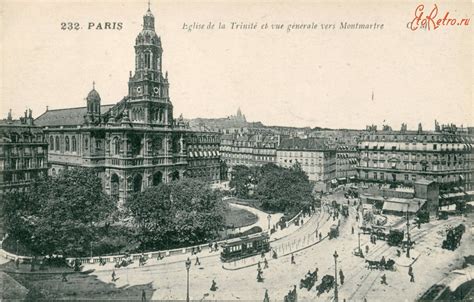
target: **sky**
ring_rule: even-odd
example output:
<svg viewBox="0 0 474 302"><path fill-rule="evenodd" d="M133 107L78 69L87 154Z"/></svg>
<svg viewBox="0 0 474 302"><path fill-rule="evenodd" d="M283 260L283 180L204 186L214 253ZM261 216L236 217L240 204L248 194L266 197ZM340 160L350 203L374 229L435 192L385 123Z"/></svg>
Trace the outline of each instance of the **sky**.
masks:
<svg viewBox="0 0 474 302"><path fill-rule="evenodd" d="M175 117L182 113L185 118L205 117L212 118L231 116L240 107L249 121L260 121L267 125L298 126L363 129L368 124L388 124L397 130L404 121L410 129L415 129L420 121L426 130L434 128L434 122L473 125L472 26L444 26L434 30L408 30L407 23L413 20L418 3L406 1L380 3L355 1L337 2L237 1L161 1L151 0L151 9L155 17L155 27L163 46L163 67L169 74L171 100L174 106ZM147 8L147 1L25 1L1 0L1 38L0 117L4 118L10 108L17 118L29 107L37 117L48 107L52 109L85 106L85 98L95 82L103 104L113 104L126 95L129 71L134 69L134 43ZM448 12L450 17L472 19L472 5L470 1L438 2L439 17ZM383 30L340 30L340 22L372 24L384 24ZM201 24L215 23L215 28L189 31L182 28L195 22ZM231 22L257 23L257 29L230 29ZM122 29L99 30L95 27L106 22L122 22ZM317 28L286 31L288 24L314 24ZM61 30L61 22L79 22L80 30ZM432 3L424 2L426 14L434 8ZM335 29L323 29L322 24L334 25ZM283 24L283 29L271 29L276 24ZM219 22L226 25L226 29L218 29ZM271 28L261 29L265 22ZM90 22L94 28L87 29Z"/></svg>

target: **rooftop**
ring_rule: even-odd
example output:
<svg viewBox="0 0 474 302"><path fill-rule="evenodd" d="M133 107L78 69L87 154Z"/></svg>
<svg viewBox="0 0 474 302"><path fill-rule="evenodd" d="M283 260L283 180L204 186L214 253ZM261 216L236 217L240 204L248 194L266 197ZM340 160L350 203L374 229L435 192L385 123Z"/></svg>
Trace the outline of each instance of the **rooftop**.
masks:
<svg viewBox="0 0 474 302"><path fill-rule="evenodd" d="M48 110L35 119L35 124L39 126L69 126L82 125L84 122L84 117L87 112L87 107L78 107L76 108L68 108L60 109ZM115 105L112 104L110 105L101 105L101 113L103 113L110 109Z"/></svg>

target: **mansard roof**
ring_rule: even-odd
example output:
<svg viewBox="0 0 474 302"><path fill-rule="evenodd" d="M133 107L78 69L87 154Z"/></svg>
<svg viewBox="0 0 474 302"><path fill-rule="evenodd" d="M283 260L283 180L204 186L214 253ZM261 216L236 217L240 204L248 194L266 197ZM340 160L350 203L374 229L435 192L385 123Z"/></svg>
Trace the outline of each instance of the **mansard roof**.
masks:
<svg viewBox="0 0 474 302"><path fill-rule="evenodd" d="M87 107L79 107L75 108L66 108L62 109L48 110L37 118L36 117L35 124L39 126L69 126L82 125L84 122L84 117L87 112ZM101 112L104 113L110 109L115 105L113 103L109 105L101 105Z"/></svg>

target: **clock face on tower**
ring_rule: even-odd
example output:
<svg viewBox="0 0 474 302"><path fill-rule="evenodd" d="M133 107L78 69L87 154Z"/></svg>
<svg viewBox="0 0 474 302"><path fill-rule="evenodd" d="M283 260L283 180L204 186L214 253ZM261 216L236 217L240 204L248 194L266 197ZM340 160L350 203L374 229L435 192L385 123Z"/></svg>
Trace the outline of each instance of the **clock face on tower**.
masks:
<svg viewBox="0 0 474 302"><path fill-rule="evenodd" d="M142 88L141 87L137 87L136 90L138 94L141 94L142 90Z"/></svg>
<svg viewBox="0 0 474 302"><path fill-rule="evenodd" d="M153 90L155 95L159 95L159 88L158 87L154 87Z"/></svg>

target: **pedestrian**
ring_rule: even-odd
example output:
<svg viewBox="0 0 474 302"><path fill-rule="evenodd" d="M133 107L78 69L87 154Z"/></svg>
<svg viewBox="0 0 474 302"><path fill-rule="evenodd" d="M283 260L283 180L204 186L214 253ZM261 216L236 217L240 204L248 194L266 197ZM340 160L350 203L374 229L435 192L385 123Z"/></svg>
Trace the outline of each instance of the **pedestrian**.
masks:
<svg viewBox="0 0 474 302"><path fill-rule="evenodd" d="M408 274L410 277L410 282L415 282L414 277L413 269L411 265L409 267Z"/></svg>
<svg viewBox="0 0 474 302"><path fill-rule="evenodd" d="M319 239L321 242L322 238L322 233L320 231L319 235Z"/></svg>
<svg viewBox="0 0 474 302"><path fill-rule="evenodd" d="M380 266L383 268L381 269L385 268L386 261L384 256L383 255L380 261Z"/></svg>
<svg viewBox="0 0 474 302"><path fill-rule="evenodd" d="M366 249L366 254L368 254L369 250L369 246L367 245L366 244L365 251Z"/></svg>
<svg viewBox="0 0 474 302"><path fill-rule="evenodd" d="M141 302L146 301L146 293L144 289L142 291L141 301L143 301Z"/></svg>
<svg viewBox="0 0 474 302"><path fill-rule="evenodd" d="M386 276L384 273L381 278L381 284L388 285L386 281Z"/></svg>
<svg viewBox="0 0 474 302"><path fill-rule="evenodd" d="M342 269L340 269L339 274L341 286L342 285L344 284L344 275Z"/></svg>
<svg viewBox="0 0 474 302"><path fill-rule="evenodd" d="M264 258L265 257L265 253L263 250L261 253L261 258Z"/></svg>
<svg viewBox="0 0 474 302"><path fill-rule="evenodd" d="M210 290L212 291L216 291L217 289L216 283L214 279L213 278Z"/></svg>
<svg viewBox="0 0 474 302"><path fill-rule="evenodd" d="M318 279L318 269L317 266L314 273L315 277L315 281L319 280Z"/></svg>
<svg viewBox="0 0 474 302"><path fill-rule="evenodd" d="M20 261L18 257L15 259L15 263L16 269L20 269L19 268Z"/></svg>
<svg viewBox="0 0 474 302"><path fill-rule="evenodd" d="M268 289L266 289L265 292L265 294L263 302L270 302L268 291Z"/></svg>
<svg viewBox="0 0 474 302"><path fill-rule="evenodd" d="M116 280L115 276L116 277L115 269L114 271L113 269L112 276L112 282L115 282Z"/></svg>
<svg viewBox="0 0 474 302"><path fill-rule="evenodd" d="M259 260L257 266L258 264L258 270L262 269L261 268L261 265Z"/></svg>
<svg viewBox="0 0 474 302"><path fill-rule="evenodd" d="M296 302L297 302L297 298L296 285L294 285L294 287L292 291L292 298L293 300L291 301Z"/></svg>
<svg viewBox="0 0 474 302"><path fill-rule="evenodd" d="M67 282L68 280L67 281L67 276L66 272L63 272L62 275L62 282Z"/></svg>
<svg viewBox="0 0 474 302"><path fill-rule="evenodd" d="M294 254L291 254L291 264L297 264L295 263Z"/></svg>
<svg viewBox="0 0 474 302"><path fill-rule="evenodd" d="M352 225L352 229L351 230L353 235L354 233L354 227Z"/></svg>
<svg viewBox="0 0 474 302"><path fill-rule="evenodd" d="M264 269L266 269L270 266L268 266L268 262L266 258L264 258Z"/></svg>
<svg viewBox="0 0 474 302"><path fill-rule="evenodd" d="M201 265L200 261L198 257L199 256L196 256L196 260L195 265Z"/></svg>

